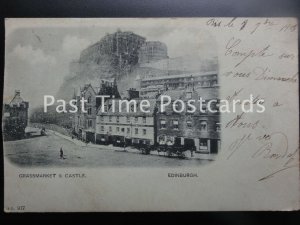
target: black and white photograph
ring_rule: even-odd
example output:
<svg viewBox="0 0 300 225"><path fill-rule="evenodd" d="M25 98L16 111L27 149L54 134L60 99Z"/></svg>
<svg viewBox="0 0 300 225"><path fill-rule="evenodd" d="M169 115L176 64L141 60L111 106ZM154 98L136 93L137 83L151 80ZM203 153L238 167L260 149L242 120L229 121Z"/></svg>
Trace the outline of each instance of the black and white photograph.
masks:
<svg viewBox="0 0 300 225"><path fill-rule="evenodd" d="M284 211L299 210L299 83L298 60L298 20L293 17L220 17L177 18L6 18L5 23L5 61L2 121L4 172L4 211L8 213L37 212L110 212L217 211Z"/></svg>
<svg viewBox="0 0 300 225"><path fill-rule="evenodd" d="M147 26L117 25L61 27L30 27L17 29L8 36L6 56L8 60L6 68L4 114L4 133L5 156L15 165L29 167L74 166L83 167L119 166L132 167L155 167L198 166L214 161L221 146L221 127L220 114L217 110L219 98L218 66L217 47L214 37L205 29L167 27L145 21ZM195 107L201 97L205 101L214 100L214 112L207 110L206 105L192 113L188 111L187 102L193 99ZM147 112L139 107L141 103L149 104ZM78 109L75 113L70 104L72 99ZM86 101L83 110L80 101L83 97ZM167 105L164 111L159 108L163 104ZM125 107L136 108L128 111ZM112 110L117 107L116 113ZM105 112L100 108L105 107Z"/></svg>

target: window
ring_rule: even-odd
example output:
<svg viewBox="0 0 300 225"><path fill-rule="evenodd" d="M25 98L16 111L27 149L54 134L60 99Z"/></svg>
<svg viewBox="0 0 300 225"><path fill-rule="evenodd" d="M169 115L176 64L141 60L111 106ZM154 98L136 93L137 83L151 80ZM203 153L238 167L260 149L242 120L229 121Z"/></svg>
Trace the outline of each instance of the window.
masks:
<svg viewBox="0 0 300 225"><path fill-rule="evenodd" d="M221 131L221 124L220 123L216 123L216 131L219 132Z"/></svg>
<svg viewBox="0 0 300 225"><path fill-rule="evenodd" d="M181 100L175 100L173 104L174 104L175 108L174 106L174 112L183 112L184 110L184 102Z"/></svg>
<svg viewBox="0 0 300 225"><path fill-rule="evenodd" d="M92 127L92 120L88 120L88 127Z"/></svg>
<svg viewBox="0 0 300 225"><path fill-rule="evenodd" d="M120 130L120 128L118 127L116 127L116 132L119 132Z"/></svg>
<svg viewBox="0 0 300 225"><path fill-rule="evenodd" d="M87 100L87 103L91 103L91 96L89 96Z"/></svg>
<svg viewBox="0 0 300 225"><path fill-rule="evenodd" d="M116 117L116 122L119 123L119 116Z"/></svg>
<svg viewBox="0 0 300 225"><path fill-rule="evenodd" d="M208 150L208 148L207 139L200 139L200 144L199 142L200 146L200 150Z"/></svg>
<svg viewBox="0 0 300 225"><path fill-rule="evenodd" d="M131 133L130 132L130 128L127 128L127 134Z"/></svg>
<svg viewBox="0 0 300 225"><path fill-rule="evenodd" d="M200 121L200 131L207 131L207 121Z"/></svg>
<svg viewBox="0 0 300 225"><path fill-rule="evenodd" d="M192 128L192 121L191 120L187 120L186 124L187 122L187 128Z"/></svg>
<svg viewBox="0 0 300 225"><path fill-rule="evenodd" d="M179 125L178 120L173 120L173 129L179 130L177 129L179 129Z"/></svg>
<svg viewBox="0 0 300 225"><path fill-rule="evenodd" d="M10 113L9 112L5 112L4 115L4 117L10 117Z"/></svg>
<svg viewBox="0 0 300 225"><path fill-rule="evenodd" d="M202 113L206 113L207 111L207 107L206 103L203 103L201 108L202 112Z"/></svg>
<svg viewBox="0 0 300 225"><path fill-rule="evenodd" d="M192 98L192 92L187 92L186 96L188 99Z"/></svg>
<svg viewBox="0 0 300 225"><path fill-rule="evenodd" d="M160 127L161 129L165 129L166 127L166 122L163 118L161 121L160 119Z"/></svg>
<svg viewBox="0 0 300 225"><path fill-rule="evenodd" d="M109 122L112 122L112 116L109 116Z"/></svg>
<svg viewBox="0 0 300 225"><path fill-rule="evenodd" d="M143 135L146 135L147 131L146 133L146 129L143 129Z"/></svg>
<svg viewBox="0 0 300 225"><path fill-rule="evenodd" d="M100 116L100 121L104 121L104 117L102 116Z"/></svg>
<svg viewBox="0 0 300 225"><path fill-rule="evenodd" d="M133 106L135 105L131 105L130 109L132 113L133 112L134 112L135 107Z"/></svg>
<svg viewBox="0 0 300 225"><path fill-rule="evenodd" d="M135 128L135 134L138 134L138 128Z"/></svg>
<svg viewBox="0 0 300 225"><path fill-rule="evenodd" d="M125 128L121 128L121 132L125 132Z"/></svg>
<svg viewBox="0 0 300 225"><path fill-rule="evenodd" d="M112 132L112 128L113 127L109 126L109 132Z"/></svg>
<svg viewBox="0 0 300 225"><path fill-rule="evenodd" d="M138 120L138 117L135 117L135 121L137 124Z"/></svg>
<svg viewBox="0 0 300 225"><path fill-rule="evenodd" d="M130 117L127 117L127 122L130 123Z"/></svg>
<svg viewBox="0 0 300 225"><path fill-rule="evenodd" d="M91 115L92 113L92 108L88 108L88 115Z"/></svg>
<svg viewBox="0 0 300 225"><path fill-rule="evenodd" d="M160 145L165 144L166 138L166 136L164 135L162 135L158 137L158 141Z"/></svg>
<svg viewBox="0 0 300 225"><path fill-rule="evenodd" d="M104 126L101 126L101 131L104 131Z"/></svg>
<svg viewBox="0 0 300 225"><path fill-rule="evenodd" d="M143 123L146 123L146 117L143 117Z"/></svg>

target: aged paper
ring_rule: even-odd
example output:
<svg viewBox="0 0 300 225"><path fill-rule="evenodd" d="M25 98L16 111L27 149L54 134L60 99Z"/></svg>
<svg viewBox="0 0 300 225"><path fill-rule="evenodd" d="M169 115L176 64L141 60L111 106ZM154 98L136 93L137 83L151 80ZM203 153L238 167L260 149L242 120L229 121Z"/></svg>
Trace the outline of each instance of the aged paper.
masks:
<svg viewBox="0 0 300 225"><path fill-rule="evenodd" d="M2 120L3 124L5 212L87 212L110 211L213 211L246 210L299 210L299 91L298 56L298 24L295 18L125 18L87 19L12 19L5 20L6 37L5 44L5 70Z"/></svg>

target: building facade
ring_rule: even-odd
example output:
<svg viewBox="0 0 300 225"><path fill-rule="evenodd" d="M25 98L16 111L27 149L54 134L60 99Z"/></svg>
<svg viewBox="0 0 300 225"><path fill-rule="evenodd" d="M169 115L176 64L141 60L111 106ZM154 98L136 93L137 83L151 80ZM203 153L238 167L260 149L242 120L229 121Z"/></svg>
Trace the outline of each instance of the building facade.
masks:
<svg viewBox="0 0 300 225"><path fill-rule="evenodd" d="M122 146L127 145L154 145L156 142L156 120L155 115L156 103L155 99L147 99L150 103L149 112L145 113L141 111L139 105L142 100L140 99L133 99L136 103L136 112L134 109L133 104L130 104L128 110L125 102L120 105L121 99L117 99L114 103L110 100L106 101L104 107L104 113L99 108L97 116L96 133L96 143L101 144L110 144ZM115 106L115 110L113 113L113 103Z"/></svg>
<svg viewBox="0 0 300 225"><path fill-rule="evenodd" d="M221 125L219 112L213 113L207 110L205 104L203 108L206 112L201 112L199 108L193 113L187 113L187 106L183 112L177 113L173 110L172 105L176 99L180 99L186 104L188 100L193 99L197 101L201 97L206 100L218 100L218 91L216 87L215 88L205 89L188 89L184 91L180 90L173 90L167 91L163 94L170 96L172 100L171 104L165 108L163 112L159 109L156 116L157 130L157 141L159 145L166 145L164 144L179 146L183 146L188 150L194 150L200 153L218 153L221 145L220 138ZM212 106L216 111L218 108L218 104L212 105ZM158 98L158 103L160 106L161 98ZM178 106L180 110L181 106Z"/></svg>
<svg viewBox="0 0 300 225"><path fill-rule="evenodd" d="M115 79L111 80L101 80L100 87L94 87L90 84L86 84L82 89L80 89L79 95L75 96L77 103L78 110L74 116L73 133L80 139L86 142L96 143L96 123L97 109L101 106L102 102L101 103L101 98L97 98L96 96L101 95L107 95L111 97L113 96L118 98L120 96L118 92L116 83ZM82 98L88 101L85 104L84 108L86 112L82 111L82 105L80 101Z"/></svg>
<svg viewBox="0 0 300 225"><path fill-rule="evenodd" d="M147 82L139 92L131 87L128 91L127 99L121 99L117 91L117 86L114 80L113 84L104 82L98 90L94 88L90 85L86 85L81 91L81 95L77 96L78 100L80 96L88 100L86 106L87 114L80 111L75 117L75 129L78 135L82 140L99 144L111 144L119 146L132 145L136 146L147 145L151 146L160 145L173 145L188 150L192 150L201 153L218 153L221 146L220 135L221 131L220 114L218 110L219 104L219 89L217 77L216 73L186 76L180 75L157 78L150 80L141 80ZM174 101L181 99L186 107L188 100L195 100L196 111L192 113L188 113L188 107L178 114L173 108ZM170 96L172 101L170 105L168 105L163 113L160 109L162 95ZM140 103L145 100L150 103L150 112L145 113L140 110ZM102 103L97 101L96 94L109 95L111 98ZM209 100L216 100L211 106L217 112L212 112L208 110L206 105ZM201 111L197 104L200 99L205 100L204 111ZM153 86L146 86L149 84Z"/></svg>
<svg viewBox="0 0 300 225"><path fill-rule="evenodd" d="M23 138L25 135L25 128L27 127L28 123L28 113L29 103L26 101L24 101L20 94L20 90L16 90L13 98L8 104L4 104L2 119L3 119L3 134L4 140L17 139Z"/></svg>
<svg viewBox="0 0 300 225"><path fill-rule="evenodd" d="M140 89L140 96L143 98L155 98L159 95L165 91L165 85L151 85L153 86L148 86Z"/></svg>
<svg viewBox="0 0 300 225"><path fill-rule="evenodd" d="M169 89L180 89L184 90L185 89L193 86L196 87L215 87L219 85L218 82L218 77L217 72L212 71L214 72L198 73L183 74L175 75L169 75L156 77L152 77L140 79L140 85L141 89L146 89L149 87L157 86L158 85L162 85Z"/></svg>
<svg viewBox="0 0 300 225"><path fill-rule="evenodd" d="M73 130L75 135L80 139L87 142L90 142L94 143L95 141L95 131L96 111L98 106L96 103L96 96L98 91L98 87L94 87L90 84L88 84L83 87L83 89L80 89L80 92L78 96L76 96L78 110L76 113L74 117L74 123ZM82 111L82 105L80 101L82 98L88 101L84 104L84 108L87 112Z"/></svg>

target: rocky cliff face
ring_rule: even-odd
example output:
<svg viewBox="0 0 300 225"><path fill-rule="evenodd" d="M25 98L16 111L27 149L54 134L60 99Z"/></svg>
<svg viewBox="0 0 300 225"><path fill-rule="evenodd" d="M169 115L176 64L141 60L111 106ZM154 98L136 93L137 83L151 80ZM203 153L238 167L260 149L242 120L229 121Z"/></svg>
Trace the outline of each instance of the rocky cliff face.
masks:
<svg viewBox="0 0 300 225"><path fill-rule="evenodd" d="M81 52L79 63L95 63L99 65L105 63L118 75L124 71L131 70L131 67L138 63L138 52L141 47L145 42L145 38L135 34L131 32L124 32L118 31L112 34L108 34L99 41Z"/></svg>
<svg viewBox="0 0 300 225"><path fill-rule="evenodd" d="M143 77L150 74L161 75L166 74L169 68L155 68L140 66L139 60L139 56L150 56L157 60L158 57L166 59L167 57L167 48L165 44L160 42L154 42L159 48L148 48L149 42L146 42L145 38L131 32L124 32L118 31L114 33L105 35L101 40L82 51L80 57L77 62L72 62L70 65L70 73L61 86L57 94L57 98L62 98L66 100L70 100L74 94L74 89L77 90L85 84L90 83L95 86L99 86L100 79L116 78L119 91L121 95L128 89L133 87L138 88L138 84L136 82L136 77ZM184 71L179 71L171 71L170 74L176 74L181 73ZM151 52L144 52L148 50Z"/></svg>
<svg viewBox="0 0 300 225"><path fill-rule="evenodd" d="M82 51L79 60L70 64L70 73L60 88L57 97L66 99L67 100L71 98L75 89L77 89L87 83L90 83L97 86L101 79L112 78L116 78L118 82L126 79L131 78L133 70L137 67L138 59L138 52L140 48L145 42L145 38L130 32L124 32L119 31L105 36L98 42L90 46L86 49Z"/></svg>

